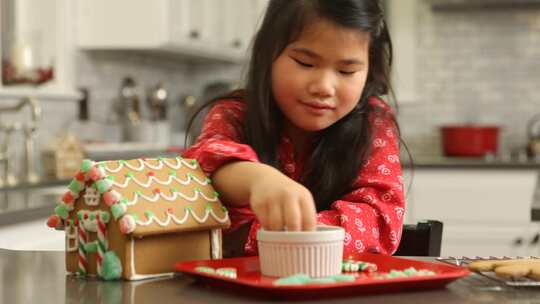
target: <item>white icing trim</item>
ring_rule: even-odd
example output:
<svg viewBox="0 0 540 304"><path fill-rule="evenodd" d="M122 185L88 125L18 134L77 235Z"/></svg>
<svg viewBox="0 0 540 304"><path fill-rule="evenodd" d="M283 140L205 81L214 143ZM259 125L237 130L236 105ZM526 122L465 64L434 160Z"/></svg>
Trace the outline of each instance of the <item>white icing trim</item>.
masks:
<svg viewBox="0 0 540 304"><path fill-rule="evenodd" d="M168 201L172 202L176 201L179 196L189 201L194 202L199 198L199 195L203 197L206 201L211 202L218 202L218 197L216 196L212 198L207 197L202 191L194 191L194 195L190 197L178 191L175 192L173 192L171 196L168 196L162 192L158 193L151 197L143 194L139 192L135 192L135 194L132 200L127 202L127 205L131 206L136 204L139 198L140 197L146 200L151 202L155 202L162 198Z"/></svg>
<svg viewBox="0 0 540 304"><path fill-rule="evenodd" d="M78 250L78 235L77 226L67 224L65 230L66 228L65 233L66 238L65 239L65 247L67 252L77 252ZM70 240L74 240L73 245L74 246L70 246Z"/></svg>
<svg viewBox="0 0 540 304"><path fill-rule="evenodd" d="M111 217L111 215L109 212L100 210L91 211L84 209L77 211L77 217L81 214L82 214L82 218L81 222L86 230L86 231L97 232L98 227L96 217L101 217L101 214L107 214L107 221L103 221L104 225L108 223ZM90 219L91 215L93 215L94 219L92 220ZM84 215L86 214L88 215L86 219L85 220Z"/></svg>
<svg viewBox="0 0 540 304"><path fill-rule="evenodd" d="M173 176L169 175L168 180L164 181L160 180L154 176L149 177L146 182L141 182L135 177L130 177L125 179L123 183L118 183L120 182L113 181L113 185L117 186L124 189L128 187L131 180L140 186L147 188L153 184L154 182L158 184L168 186L174 181L175 181L183 185L188 185L193 179L198 183L203 186L210 184L210 182L206 179L203 181L191 175L187 175L186 181Z"/></svg>
<svg viewBox="0 0 540 304"><path fill-rule="evenodd" d="M218 217L215 213L211 208L206 208L204 218L199 218L192 209L186 209L183 219L179 219L173 214L167 212L167 218L165 221L161 221L154 215L150 216L146 221L136 220L135 221L137 225L146 226L150 225L154 222L161 226L167 226L171 220L178 224L182 224L186 222L188 218L189 212L196 221L202 224L207 220L210 214L216 221L222 224L228 222L228 214L229 213L225 212L222 218Z"/></svg>
<svg viewBox="0 0 540 304"><path fill-rule="evenodd" d="M135 246L134 238L132 236L130 239L130 247L131 247L130 251L131 257L130 256L131 262L130 260L131 268L131 273L129 277L128 276L128 280L137 280L167 276L172 276L175 274L173 273L165 273L153 274L141 275L136 273L135 264L134 246Z"/></svg>
<svg viewBox="0 0 540 304"><path fill-rule="evenodd" d="M161 160L156 158L143 160L141 159L137 159L139 165L136 167L132 165L127 161L118 164L117 168L111 168L107 166L107 161L99 162L98 165L102 165L105 170L112 173L117 173L123 169L124 165L132 170L140 172L144 170L146 166L147 167L154 170L159 170L163 168L164 164L170 168L176 170L180 169L184 165L192 169L197 169L197 163L191 164L182 158L176 157L176 164L172 164L165 159ZM149 162L147 162L153 160L158 160L158 165L153 165Z"/></svg>
<svg viewBox="0 0 540 304"><path fill-rule="evenodd" d="M220 233L221 229L214 229L210 231L211 235L211 258L214 259L219 259L221 254L221 250Z"/></svg>
<svg viewBox="0 0 540 304"><path fill-rule="evenodd" d="M91 206L95 206L99 205L100 200L99 202L100 195L97 189L94 188L90 186L83 188L86 190L84 196L84 201L86 205Z"/></svg>

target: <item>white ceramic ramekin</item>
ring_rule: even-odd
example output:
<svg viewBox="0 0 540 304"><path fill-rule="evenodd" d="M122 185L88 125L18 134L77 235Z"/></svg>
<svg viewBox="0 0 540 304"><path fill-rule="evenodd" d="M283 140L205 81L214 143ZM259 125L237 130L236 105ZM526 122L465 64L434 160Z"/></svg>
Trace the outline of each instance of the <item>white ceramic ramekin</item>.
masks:
<svg viewBox="0 0 540 304"><path fill-rule="evenodd" d="M261 270L261 274L266 276L281 277L302 273L314 277L322 277L336 275L341 273L341 267L343 252L343 242L345 233L343 228L334 226L317 226L316 231L300 231L296 232L282 231L267 231L262 229L258 230L257 235Z"/></svg>

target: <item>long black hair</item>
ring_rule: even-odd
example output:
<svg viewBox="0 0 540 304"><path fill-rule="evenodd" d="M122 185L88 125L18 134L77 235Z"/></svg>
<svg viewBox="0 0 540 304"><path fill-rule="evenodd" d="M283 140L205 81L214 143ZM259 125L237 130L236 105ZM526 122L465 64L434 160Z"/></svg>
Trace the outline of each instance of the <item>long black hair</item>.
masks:
<svg viewBox="0 0 540 304"><path fill-rule="evenodd" d="M272 64L286 47L298 38L306 26L322 18L346 28L358 30L370 34L369 57L369 70L365 86L357 106L347 115L329 127L318 132L314 149L308 158L300 181L312 192L318 211L329 209L331 203L339 198L350 190L363 163L369 157L371 142L371 129L368 118L375 110L368 102L369 97L386 95L391 91L390 82L390 69L392 61L392 44L381 6L378 0L270 0L262 23L254 38L245 89L213 100L232 97L237 98L242 95L241 99L246 103L245 121L243 123L242 141L253 148L261 161L278 168L277 150L281 137L284 118L274 99L271 86Z"/></svg>

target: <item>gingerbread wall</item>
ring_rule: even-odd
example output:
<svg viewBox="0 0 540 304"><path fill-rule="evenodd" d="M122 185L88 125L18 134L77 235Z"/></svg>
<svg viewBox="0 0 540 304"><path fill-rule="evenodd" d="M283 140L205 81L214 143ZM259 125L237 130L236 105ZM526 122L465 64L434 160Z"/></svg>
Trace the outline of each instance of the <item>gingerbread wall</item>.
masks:
<svg viewBox="0 0 540 304"><path fill-rule="evenodd" d="M182 261L204 259L211 259L211 240L210 236L211 232L208 230L203 231L187 232L172 233L160 235L149 236L138 239L134 238L133 245L134 243L135 269L137 275L146 275L150 274L174 272L174 266L177 262ZM129 262L123 274L123 278L128 278L131 274L131 265ZM128 261L131 254L131 241L126 245L126 254Z"/></svg>

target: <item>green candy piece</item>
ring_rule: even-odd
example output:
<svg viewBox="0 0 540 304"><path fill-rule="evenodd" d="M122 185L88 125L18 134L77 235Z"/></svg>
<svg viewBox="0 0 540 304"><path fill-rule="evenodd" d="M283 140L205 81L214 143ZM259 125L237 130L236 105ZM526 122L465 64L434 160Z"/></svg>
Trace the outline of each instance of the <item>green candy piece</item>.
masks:
<svg viewBox="0 0 540 304"><path fill-rule="evenodd" d="M285 285L303 285L307 283L312 279L306 274L297 274L290 276L281 278L274 281L273 284L274 285L280 286Z"/></svg>
<svg viewBox="0 0 540 304"><path fill-rule="evenodd" d="M95 242L92 242L84 244L84 251L88 253L93 253L97 252L97 243Z"/></svg>
<svg viewBox="0 0 540 304"><path fill-rule="evenodd" d="M111 181L114 181L114 176L109 175L108 177L107 175L107 179Z"/></svg>
<svg viewBox="0 0 540 304"><path fill-rule="evenodd" d="M139 220L139 215L137 214L133 214L131 215L134 220L137 221Z"/></svg>
<svg viewBox="0 0 540 304"><path fill-rule="evenodd" d="M333 279L336 282L350 282L355 280L355 276L354 275L338 274L339 275L330 276L329 278Z"/></svg>
<svg viewBox="0 0 540 304"><path fill-rule="evenodd" d="M173 193L177 192L179 191L175 188L171 188L170 190L172 194Z"/></svg>
<svg viewBox="0 0 540 304"><path fill-rule="evenodd" d="M195 268L195 271L205 273L213 273L211 274L215 273L215 270L213 268L204 266L200 266Z"/></svg>
<svg viewBox="0 0 540 304"><path fill-rule="evenodd" d="M103 212L100 214L100 218L102 222L107 223L110 219L109 213L107 212Z"/></svg>
<svg viewBox="0 0 540 304"><path fill-rule="evenodd" d="M127 178L133 178L133 176L134 176L132 172L128 172L126 175Z"/></svg>
<svg viewBox="0 0 540 304"><path fill-rule="evenodd" d="M95 214L92 213L92 215L91 213L89 217L91 221L94 221L95 219Z"/></svg>
<svg viewBox="0 0 540 304"><path fill-rule="evenodd" d="M81 171L85 173L86 173L91 169L92 165L92 161L88 159L84 159L81 166Z"/></svg>
<svg viewBox="0 0 540 304"><path fill-rule="evenodd" d="M81 184L75 179L74 179L70 182L69 187L69 189L74 193L79 193L81 189Z"/></svg>
<svg viewBox="0 0 540 304"><path fill-rule="evenodd" d="M124 207L119 204L115 204L111 206L111 211L115 220L116 220L122 216L125 212Z"/></svg>
<svg viewBox="0 0 540 304"><path fill-rule="evenodd" d="M121 277L122 271L122 266L120 260L113 251L109 251L107 252L106 252L103 259L102 270L102 278L105 280L113 280L118 279Z"/></svg>
<svg viewBox="0 0 540 304"><path fill-rule="evenodd" d="M195 187L195 192L201 193L203 191L201 189L197 187L196 189Z"/></svg>
<svg viewBox="0 0 540 304"><path fill-rule="evenodd" d="M157 158L159 159L157 160L161 161L164 161L165 158L161 156Z"/></svg>
<svg viewBox="0 0 540 304"><path fill-rule="evenodd" d="M55 207L55 214L62 218L64 220L68 218L69 211L67 206L65 204L61 204Z"/></svg>
<svg viewBox="0 0 540 304"><path fill-rule="evenodd" d="M177 175L176 171L170 171L169 174L171 176L176 177Z"/></svg>
<svg viewBox="0 0 540 304"><path fill-rule="evenodd" d="M105 180L98 180L96 183L98 192L101 194L102 194L108 191L110 187L110 184Z"/></svg>
<svg viewBox="0 0 540 304"><path fill-rule="evenodd" d="M219 198L219 193L215 191L213 192L214 198Z"/></svg>
<svg viewBox="0 0 540 304"><path fill-rule="evenodd" d="M402 272L405 274L410 276L418 273L418 272L415 268L411 267L406 269Z"/></svg>
<svg viewBox="0 0 540 304"><path fill-rule="evenodd" d="M126 161L124 160L119 160L119 164L121 165L125 165Z"/></svg>
<svg viewBox="0 0 540 304"><path fill-rule="evenodd" d="M197 165L197 160L193 159L192 161L191 159L191 164L193 165Z"/></svg>
<svg viewBox="0 0 540 304"><path fill-rule="evenodd" d="M211 184L212 184L212 180L210 178L206 178L206 183Z"/></svg>
<svg viewBox="0 0 540 304"><path fill-rule="evenodd" d="M336 282L335 280L330 277L324 277L322 278L313 278L307 281L306 283L309 284L331 284Z"/></svg>
<svg viewBox="0 0 540 304"><path fill-rule="evenodd" d="M122 198L120 201L121 204L127 204L128 203L128 199L126 198Z"/></svg>
<svg viewBox="0 0 540 304"><path fill-rule="evenodd" d="M154 217L154 213L150 211L145 211L144 213L147 218L149 219L153 217Z"/></svg>

